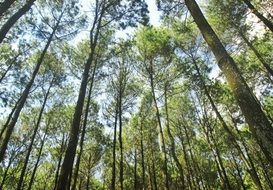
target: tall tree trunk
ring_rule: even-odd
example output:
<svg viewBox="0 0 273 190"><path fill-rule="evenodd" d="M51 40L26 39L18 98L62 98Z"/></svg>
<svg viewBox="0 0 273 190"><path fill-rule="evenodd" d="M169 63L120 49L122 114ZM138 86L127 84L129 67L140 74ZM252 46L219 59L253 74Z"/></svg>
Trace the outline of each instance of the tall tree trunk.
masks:
<svg viewBox="0 0 273 190"><path fill-rule="evenodd" d="M183 137L181 133L181 136L179 136L180 141L182 146L183 154L186 166L187 172L186 176L187 180L187 185L190 190L194 189L193 188L193 181L191 175L192 177L192 172L190 166L189 160L188 159L188 155L187 155L185 143Z"/></svg>
<svg viewBox="0 0 273 190"><path fill-rule="evenodd" d="M263 190L261 183L257 174L254 173L255 169L243 152L241 148L237 142L236 136L232 131L218 110L213 100L202 76L199 67L193 57L192 60L192 61L196 71L199 79L201 83L201 89L204 89L204 92L210 103L214 112L221 123L228 136L231 143L238 152L241 158L245 164L248 169L249 170L247 170L251 177L258 190ZM244 141L243 139L240 140Z"/></svg>
<svg viewBox="0 0 273 190"><path fill-rule="evenodd" d="M54 35L58 27L60 22L63 15L63 13L61 13L60 17L59 17L55 26L53 29L53 30L49 37L45 47L38 60L34 70L32 74L31 78L24 90L18 102L14 111L14 113L11 119L6 122L4 128L6 127L7 129L4 135L3 142L1 143L0 152L0 162L3 161L6 149L12 133L16 123L19 117L21 111L26 101L32 86L37 75L39 71L40 67L43 62L45 55L52 41Z"/></svg>
<svg viewBox="0 0 273 190"><path fill-rule="evenodd" d="M143 119L144 118L140 117L141 121L140 122L140 128L141 142L140 140L141 146L141 159L142 175L142 190L145 190L146 188L145 172L145 161L144 152L143 137Z"/></svg>
<svg viewBox="0 0 273 190"><path fill-rule="evenodd" d="M32 188L32 186L34 182L36 172L38 168L42 153L42 152L46 138L49 127L49 123L46 127L44 134L42 139L40 148L38 152L38 156L33 170L30 180L29 185L27 190L31 190Z"/></svg>
<svg viewBox="0 0 273 190"><path fill-rule="evenodd" d="M31 7L34 3L37 0L28 0L25 5L21 8L13 15L12 15L2 27L0 30L0 44L1 44L5 37L8 32L17 21L25 14L29 11Z"/></svg>
<svg viewBox="0 0 273 190"><path fill-rule="evenodd" d="M251 91L245 81L238 69L235 62L227 52L218 37L213 30L205 18L195 0L185 0L186 5L191 13L192 16L203 36L206 41L214 54L216 58L218 65L227 79L227 80L244 115L249 126L251 132L254 137L261 148L264 154L273 167L273 129L268 119L264 113L260 105L255 96Z"/></svg>
<svg viewBox="0 0 273 190"><path fill-rule="evenodd" d="M122 133L122 100L123 92L122 87L123 89L122 83L124 82L120 81L119 91L118 104L118 115L119 119L118 117L119 123L119 135L118 140L119 138L120 158L120 176L119 180L120 182L120 186L121 190L123 190L124 186L123 188L123 177L124 179L123 172L123 150Z"/></svg>
<svg viewBox="0 0 273 190"><path fill-rule="evenodd" d="M135 190L139 189L138 181L137 172L137 150L135 147L134 156L134 188Z"/></svg>
<svg viewBox="0 0 273 190"><path fill-rule="evenodd" d="M174 160L177 168L178 168L181 184L181 189L184 189L185 187L184 173L183 168L176 154L176 148L174 138L171 132L169 124L169 115L168 106L167 89L167 84L168 86L167 82L164 86L164 94L165 104L164 104L166 116L166 121L167 133L171 143L171 153Z"/></svg>
<svg viewBox="0 0 273 190"><path fill-rule="evenodd" d="M61 165L62 158L64 150L66 143L65 134L63 134L62 140L60 148L60 153L58 162L56 171L55 176L54 182L54 186L53 190L56 190L57 186L58 178Z"/></svg>
<svg viewBox="0 0 273 190"><path fill-rule="evenodd" d="M0 20L3 15L10 7L15 1L16 0L5 0L1 3L0 4Z"/></svg>
<svg viewBox="0 0 273 190"><path fill-rule="evenodd" d="M96 14L95 18L94 19L94 23L90 33L91 35L90 40L91 52L89 55L88 59L85 64L80 87L78 98L75 109L75 111L73 116L73 120L69 135L69 140L67 148L65 154L64 160L62 164L61 171L58 182L57 189L58 190L65 190L67 185L68 185L69 179L69 175L73 167L73 164L76 152L77 145L80 128L81 117L84 104L85 95L86 93L86 89L88 82L90 68L95 56L95 51L97 44L99 35L99 31L101 26L101 21L104 14L104 6L106 5L101 5L103 6L100 15ZM95 29L95 33L93 33L94 31ZM97 28L96 26L97 23Z"/></svg>
<svg viewBox="0 0 273 190"><path fill-rule="evenodd" d="M254 14L262 21L265 25L266 26L271 30L272 33L273 31L273 23L261 14L253 5L249 0L243 0L243 1L251 11Z"/></svg>
<svg viewBox="0 0 273 190"><path fill-rule="evenodd" d="M88 95L85 111L84 120L82 128L82 132L80 142L80 149L76 162L74 174L73 179L73 184L71 189L74 190L76 189L76 187L78 175L80 164L80 162L83 150L83 146L85 137L86 130L88 117L90 104L91 100L91 96L93 87L94 79L96 71L97 65L97 60L95 60L94 63L94 67L92 71L91 79Z"/></svg>
<svg viewBox="0 0 273 190"><path fill-rule="evenodd" d="M116 104L115 116L114 127L114 131L113 146L112 154L113 158L112 169L112 175L111 186L111 190L115 190L116 176L116 141L117 131L117 127L118 113L117 106Z"/></svg>
<svg viewBox="0 0 273 190"><path fill-rule="evenodd" d="M29 160L30 155L33 147L34 141L36 137L36 135L38 131L42 117L46 104L46 102L47 102L51 87L52 87L54 78L53 78L50 83L49 87L45 95L43 103L40 111L38 117L34 130L32 135L30 144L27 150L26 158L25 159L21 172L19 180L17 186L17 190L21 190L23 183L23 179L24 181L25 174Z"/></svg>
<svg viewBox="0 0 273 190"><path fill-rule="evenodd" d="M262 64L270 76L273 77L273 70L270 66L270 65L266 63L266 62L262 56L249 40L247 38L244 34L239 28L238 31L238 32L241 37L248 46L254 53L258 59Z"/></svg>
<svg viewBox="0 0 273 190"><path fill-rule="evenodd" d="M152 95L153 100L156 111L156 115L158 123L159 129L159 133L161 138L162 144L162 149L164 157L164 168L165 182L165 186L167 190L169 190L169 180L168 171L168 167L167 162L168 164L167 155L165 142L164 133L163 135L163 130L161 122L159 109L157 103L154 86L154 75L153 62L154 61L150 60L149 71L150 84Z"/></svg>
<svg viewBox="0 0 273 190"><path fill-rule="evenodd" d="M245 186L241 170L240 171L240 167L237 162L235 156L234 158L234 153L233 152L231 153L233 161L235 165L235 168L238 174L239 179L239 183L243 190L247 190L247 187Z"/></svg>
<svg viewBox="0 0 273 190"><path fill-rule="evenodd" d="M18 53L15 57L10 60L8 60L5 64L5 65L8 64L10 65L8 67L2 75L0 79L0 83L2 83L3 79L5 78L7 74L10 70L19 56L22 54Z"/></svg>
<svg viewBox="0 0 273 190"><path fill-rule="evenodd" d="M5 181L8 175L9 168L10 168L13 161L15 157L16 153L16 151L12 152L11 156L8 162L8 164L6 168L2 177L2 180L0 185L0 189L2 190L5 183Z"/></svg>

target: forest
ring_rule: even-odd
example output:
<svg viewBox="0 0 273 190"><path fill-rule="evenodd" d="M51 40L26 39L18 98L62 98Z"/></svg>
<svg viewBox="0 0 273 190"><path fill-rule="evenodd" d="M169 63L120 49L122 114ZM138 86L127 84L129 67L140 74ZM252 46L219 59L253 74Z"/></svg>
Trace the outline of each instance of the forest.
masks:
<svg viewBox="0 0 273 190"><path fill-rule="evenodd" d="M273 0L0 0L0 190L223 190L273 190ZM159 19L155 23L153 16Z"/></svg>

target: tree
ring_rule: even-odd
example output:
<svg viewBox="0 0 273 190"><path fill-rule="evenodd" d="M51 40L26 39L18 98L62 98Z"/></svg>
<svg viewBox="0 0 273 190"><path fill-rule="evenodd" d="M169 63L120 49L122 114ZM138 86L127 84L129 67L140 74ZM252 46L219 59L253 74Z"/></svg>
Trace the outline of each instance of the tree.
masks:
<svg viewBox="0 0 273 190"><path fill-rule="evenodd" d="M271 125L269 121L263 111L259 103L256 98L247 85L240 73L233 59L229 55L226 51L221 42L206 20L196 2L186 0L185 2L195 21L202 34L215 56L217 61L220 68L223 72L226 77L228 82L243 113L249 126L253 136L257 141L257 142L270 163L273 165L271 152L273 147L271 145L273 141L273 133Z"/></svg>

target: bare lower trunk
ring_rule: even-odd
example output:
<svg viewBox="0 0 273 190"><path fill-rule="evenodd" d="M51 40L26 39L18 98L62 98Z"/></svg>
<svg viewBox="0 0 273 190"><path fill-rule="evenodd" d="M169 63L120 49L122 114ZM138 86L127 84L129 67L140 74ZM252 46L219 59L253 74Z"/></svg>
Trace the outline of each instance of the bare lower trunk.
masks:
<svg viewBox="0 0 273 190"><path fill-rule="evenodd" d="M227 52L218 37L213 30L203 15L198 5L195 0L185 0L185 3L191 13L194 20L201 32L204 38L208 44L215 56L219 67L221 69L227 80L229 85L231 88L246 120L249 126L251 132L253 136L261 148L264 154L273 167L273 129L268 119L264 113L259 102L253 93L249 88L241 74L238 69L234 61Z"/></svg>
<svg viewBox="0 0 273 190"><path fill-rule="evenodd" d="M1 44L5 37L8 32L17 21L25 14L29 11L31 7L34 3L37 0L28 0L25 5L21 8L13 15L12 15L2 27L0 30L0 44Z"/></svg>
<svg viewBox="0 0 273 190"><path fill-rule="evenodd" d="M267 28L268 26L269 31L270 29L272 33L273 31L273 23L261 14L253 5L249 0L243 0L244 2L254 15L255 14L266 26Z"/></svg>

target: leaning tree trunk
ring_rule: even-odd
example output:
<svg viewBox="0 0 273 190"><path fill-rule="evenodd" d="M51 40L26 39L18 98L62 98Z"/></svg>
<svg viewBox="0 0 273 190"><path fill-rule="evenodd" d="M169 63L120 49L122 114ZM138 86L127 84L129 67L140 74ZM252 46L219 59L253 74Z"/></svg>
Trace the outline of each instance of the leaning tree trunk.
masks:
<svg viewBox="0 0 273 190"><path fill-rule="evenodd" d="M29 160L30 154L32 150L35 138L39 128L43 113L46 105L46 101L47 102L51 87L52 87L53 81L55 79L52 79L52 80L44 98L44 100L40 111L38 117L33 133L32 138L31 136L31 141L27 151L26 157L22 168L19 180L17 186L17 190L21 190L23 183L23 179L24 181L25 174Z"/></svg>
<svg viewBox="0 0 273 190"><path fill-rule="evenodd" d="M31 78L24 90L17 104L13 114L12 118L6 122L4 128L7 128L3 138L3 141L1 142L0 153L0 163L4 158L5 152L12 133L16 123L19 117L21 111L25 103L30 92L32 86L42 64L47 51L52 41L54 35L56 31L57 30L63 14L63 12L58 19L58 20L52 32L49 37L45 47L38 60L34 70L32 74Z"/></svg>
<svg viewBox="0 0 273 190"><path fill-rule="evenodd" d="M0 3L0 21L1 19L1 18L3 15L10 7L15 1L16 0L4 0L4 2Z"/></svg>
<svg viewBox="0 0 273 190"><path fill-rule="evenodd" d="M31 7L34 3L37 0L30 0L21 8L13 15L12 15L2 27L0 30L0 44L1 44L5 37L8 32L17 21L25 14L29 11Z"/></svg>
<svg viewBox="0 0 273 190"><path fill-rule="evenodd" d="M65 147L67 142L65 141L68 139L65 139L65 134L63 134L62 140L60 148L60 153L57 166L55 175L54 180L54 186L53 190L56 190L57 186L58 178L61 165L62 158L64 150L64 146Z"/></svg>
<svg viewBox="0 0 273 190"><path fill-rule="evenodd" d="M204 92L210 103L214 112L215 112L217 118L218 118L227 134L231 143L238 152L243 161L247 167L248 168L247 171L250 175L254 183L259 190L263 190L261 183L258 176L255 171L256 171L254 167L253 168L250 162L247 158L243 152L241 148L237 142L237 140L236 136L232 131L218 110L209 92L209 89L208 89L202 76L199 67L193 57L192 60L194 66L197 73L197 75L201 83L201 89L204 89Z"/></svg>
<svg viewBox="0 0 273 190"><path fill-rule="evenodd" d="M168 167L167 163L168 163L167 157L167 153L166 149L165 140L163 132L162 124L161 122L159 109L157 104L156 95L155 97L154 80L154 76L153 61L151 60L150 59L149 72L150 86L152 94L152 96L154 104L156 111L156 116L158 123L159 129L159 133L161 138L162 144L162 149L164 157L164 168L165 182L165 186L167 190L169 190L169 180L168 171Z"/></svg>
<svg viewBox="0 0 273 190"><path fill-rule="evenodd" d="M249 0L243 0L243 1L251 11L254 14L270 29L273 33L273 23L261 14L253 5Z"/></svg>
<svg viewBox="0 0 273 190"><path fill-rule="evenodd" d="M213 30L205 18L195 0L185 0L186 5L191 13L192 16L203 36L206 41L214 54L216 58L218 65L222 71L226 78L228 83L232 90L246 120L250 128L251 133L256 140L264 154L273 167L273 129L268 119L264 113L257 99L253 93L250 89L239 71L235 62L227 52L218 37Z"/></svg>
<svg viewBox="0 0 273 190"><path fill-rule="evenodd" d="M171 153L176 165L178 169L181 182L181 188L184 189L185 187L184 173L183 168L176 154L176 150L175 141L170 129L169 122L169 116L168 105L167 88L167 82L164 86L164 93L165 105L164 103L165 108L166 120L167 133L170 140L171 146Z"/></svg>
<svg viewBox="0 0 273 190"><path fill-rule="evenodd" d="M85 137L86 130L88 117L90 104L91 100L91 96L93 87L94 80L97 66L97 60L95 60L94 63L94 67L92 71L91 79L88 95L86 106L85 110L84 121L82 128L82 132L80 142L80 149L76 162L74 174L73 179L73 184L71 189L74 190L76 189L76 187L78 175L80 164L82 154L83 150L83 146Z"/></svg>
<svg viewBox="0 0 273 190"><path fill-rule="evenodd" d="M101 22L104 12L104 7L102 7L102 10L100 14L95 16L94 23L90 33L92 35L94 34L94 39L91 39L90 44L91 48L91 52L85 64L81 82L78 98L76 105L75 110L73 117L73 120L69 136L69 140L65 154L64 160L62 164L61 171L58 182L57 189L58 190L62 190L67 189L66 187L68 186L69 180L69 174L71 173L76 152L77 145L80 128L81 117L83 108L87 85L88 83L89 73L91 66L92 62L94 61L95 51L97 44L99 35L99 31L101 26ZM96 28L95 23L97 23L97 27ZM95 34L92 32L94 32L95 29Z"/></svg>
<svg viewBox="0 0 273 190"><path fill-rule="evenodd" d="M145 190L146 188L145 169L145 158L144 151L143 136L143 121L142 117L140 117L141 121L140 122L140 139L141 137L140 141L141 145L140 143L141 147L141 160L142 176L142 189Z"/></svg>
<svg viewBox="0 0 273 190"><path fill-rule="evenodd" d="M113 159L112 162L112 173L111 186L111 190L115 190L116 176L116 141L117 131L117 127L118 113L117 106L116 104L115 113L114 129L113 147L112 152Z"/></svg>
<svg viewBox="0 0 273 190"><path fill-rule="evenodd" d="M32 185L33 185L37 169L38 169L39 163L41 158L42 152L46 138L48 130L49 130L49 126L47 125L42 139L41 141L41 145L38 152L38 156L35 164L34 167L30 180L28 189L26 190L30 190L32 189Z"/></svg>

